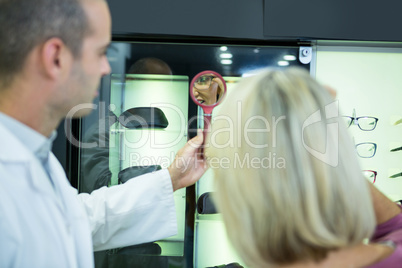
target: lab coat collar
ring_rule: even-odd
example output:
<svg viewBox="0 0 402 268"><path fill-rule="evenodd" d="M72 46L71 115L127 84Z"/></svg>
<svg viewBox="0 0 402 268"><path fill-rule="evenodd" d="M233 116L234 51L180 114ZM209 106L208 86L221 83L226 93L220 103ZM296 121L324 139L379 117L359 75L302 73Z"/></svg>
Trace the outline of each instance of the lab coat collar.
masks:
<svg viewBox="0 0 402 268"><path fill-rule="evenodd" d="M37 156L43 164L47 161L49 153L51 150L53 142L57 135L56 131L53 131L50 136L51 137L46 137L40 133L19 121L12 117L6 114L0 112L0 122L14 137L18 139L21 144L28 150L35 154L36 158Z"/></svg>
<svg viewBox="0 0 402 268"><path fill-rule="evenodd" d="M0 162L6 164L18 164L18 166L21 166L20 170L16 170L16 172L26 169L29 175L26 178L30 180L30 182L34 188L38 191L48 194L54 195L54 190L53 190L45 170L37 157L12 133L0 122ZM64 173L55 175L62 176ZM7 179L13 179L11 177ZM52 162L54 165L54 160Z"/></svg>
<svg viewBox="0 0 402 268"><path fill-rule="evenodd" d="M0 122L0 134L1 132L0 139L0 161L5 162L26 162L31 160L35 157L33 153L26 148L16 136L12 133Z"/></svg>

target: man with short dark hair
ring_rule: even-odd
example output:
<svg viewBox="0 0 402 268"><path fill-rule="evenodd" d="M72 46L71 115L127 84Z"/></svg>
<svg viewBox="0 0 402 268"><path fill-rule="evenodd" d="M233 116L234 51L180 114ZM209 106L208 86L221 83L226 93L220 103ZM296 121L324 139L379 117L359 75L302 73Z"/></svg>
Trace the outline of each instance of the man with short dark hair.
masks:
<svg viewBox="0 0 402 268"><path fill-rule="evenodd" d="M70 185L60 164L50 150L57 126L71 109L83 103L92 102L97 93L100 78L111 71L105 52L111 40L111 18L106 2L101 0L0 0L0 194L0 267L93 267L92 251L153 241L176 234L177 229L173 191L194 184L206 170L205 163L196 153L203 140L197 136L182 148L169 168L131 180L123 185L100 189L90 194L80 194ZM90 109L80 109L74 116L83 116L89 113Z"/></svg>

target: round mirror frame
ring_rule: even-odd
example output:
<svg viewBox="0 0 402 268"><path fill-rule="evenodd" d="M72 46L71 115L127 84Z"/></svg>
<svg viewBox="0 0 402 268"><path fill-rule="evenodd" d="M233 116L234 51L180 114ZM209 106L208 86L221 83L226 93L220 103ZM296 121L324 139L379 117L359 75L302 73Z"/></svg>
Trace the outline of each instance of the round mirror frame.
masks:
<svg viewBox="0 0 402 268"><path fill-rule="evenodd" d="M225 97L227 89L226 83L223 78L220 74L214 71L208 70L198 73L192 80L190 86L190 95L194 103L202 108L204 112L204 114L211 114L214 108L215 107L220 104ZM224 88L223 87L223 92L222 96L217 102L212 105L208 105L200 103L195 97L194 94L193 90L195 82L197 79L206 74L212 74L221 80Z"/></svg>

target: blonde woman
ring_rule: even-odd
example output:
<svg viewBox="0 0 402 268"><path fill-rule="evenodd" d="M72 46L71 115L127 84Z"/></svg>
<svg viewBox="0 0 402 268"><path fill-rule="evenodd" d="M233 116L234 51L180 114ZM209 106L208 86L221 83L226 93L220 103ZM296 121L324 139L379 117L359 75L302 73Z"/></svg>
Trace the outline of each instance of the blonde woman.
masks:
<svg viewBox="0 0 402 268"><path fill-rule="evenodd" d="M218 209L222 214L230 241L247 266L256 267L400 267L402 263L402 215L399 207L380 193L363 178L354 147L342 121L337 120L339 114L337 103L326 89L310 77L309 73L302 69L290 68L286 70L265 70L255 76L246 78L239 83L222 105L208 137L209 148L206 152L210 165L214 169L216 192L214 200ZM374 238L370 243L363 243L367 238Z"/></svg>

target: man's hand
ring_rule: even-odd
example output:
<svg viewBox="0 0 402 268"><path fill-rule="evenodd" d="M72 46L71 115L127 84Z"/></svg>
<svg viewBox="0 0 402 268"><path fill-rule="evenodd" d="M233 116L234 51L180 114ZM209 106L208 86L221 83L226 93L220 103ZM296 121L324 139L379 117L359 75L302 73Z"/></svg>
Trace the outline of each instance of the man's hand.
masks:
<svg viewBox="0 0 402 268"><path fill-rule="evenodd" d="M195 183L204 174L207 169L206 161L203 156L199 151L199 149L202 145L203 139L202 131L198 131L198 135L187 142L185 146L179 150L173 162L168 168L172 182L174 192L175 191L181 188L189 186Z"/></svg>

